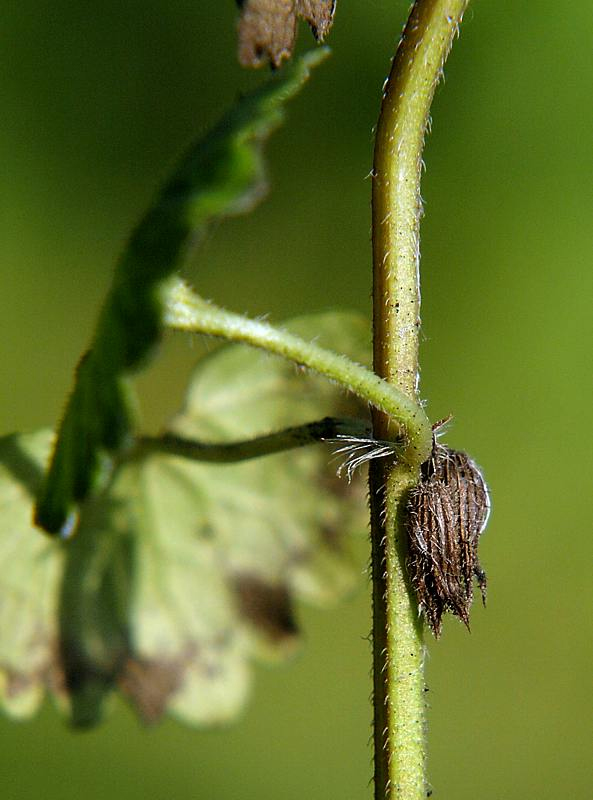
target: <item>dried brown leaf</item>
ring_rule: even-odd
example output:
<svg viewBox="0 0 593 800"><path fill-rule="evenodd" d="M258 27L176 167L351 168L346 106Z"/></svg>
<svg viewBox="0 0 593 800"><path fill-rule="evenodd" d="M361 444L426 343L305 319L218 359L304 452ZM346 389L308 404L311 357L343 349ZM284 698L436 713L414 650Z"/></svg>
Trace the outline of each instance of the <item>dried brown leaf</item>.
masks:
<svg viewBox="0 0 593 800"><path fill-rule="evenodd" d="M282 61L291 57L295 43L298 18L304 19L308 23L317 41L322 41L331 28L335 7L335 0L245 0L239 4L242 8L239 26L238 58L241 64L248 67L257 67L269 61L273 67L278 67Z"/></svg>

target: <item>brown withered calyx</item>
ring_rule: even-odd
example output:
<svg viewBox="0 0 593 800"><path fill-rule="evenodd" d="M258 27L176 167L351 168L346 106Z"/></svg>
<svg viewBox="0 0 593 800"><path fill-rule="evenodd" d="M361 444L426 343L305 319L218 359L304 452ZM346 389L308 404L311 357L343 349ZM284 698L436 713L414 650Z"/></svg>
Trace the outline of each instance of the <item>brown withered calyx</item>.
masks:
<svg viewBox="0 0 593 800"><path fill-rule="evenodd" d="M478 561L478 542L487 522L489 511L488 490L480 470L466 453L454 450L438 443L435 438L430 459L422 467L420 483L410 492L407 507L407 517L410 579L417 596L420 609L436 637L440 637L443 613L449 611L458 617L469 627L469 616L473 595L473 579L477 580L484 604L486 597L486 576Z"/></svg>
<svg viewBox="0 0 593 800"><path fill-rule="evenodd" d="M238 57L242 66L257 67L269 61L273 67L279 67L282 61L291 57L294 48L299 18L305 20L309 25L317 41L323 41L332 24L336 0L237 0L241 10L239 25L239 36Z"/></svg>

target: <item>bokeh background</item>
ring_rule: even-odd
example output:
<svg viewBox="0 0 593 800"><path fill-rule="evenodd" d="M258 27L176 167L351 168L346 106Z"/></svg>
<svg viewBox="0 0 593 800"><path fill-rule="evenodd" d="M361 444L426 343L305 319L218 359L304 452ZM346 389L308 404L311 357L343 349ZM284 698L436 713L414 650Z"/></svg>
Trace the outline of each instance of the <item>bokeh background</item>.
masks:
<svg viewBox="0 0 593 800"><path fill-rule="evenodd" d="M432 419L454 413L448 443L466 449L483 465L493 495L493 513L481 554L490 579L488 609L474 609L472 634L450 621L440 642L429 645L430 773L437 797L490 800L522 798L588 800L593 796L591 511L593 464L592 338L593 272L593 6L586 0L561 3L474 0L436 97L423 191L426 213L422 229L423 322L422 389ZM35 429L58 419L78 356L88 340L117 255L131 227L186 144L219 115L238 93L264 77L243 73L235 62L235 6L231 0L23 1L3 5L0 144L1 371L0 432ZM258 668L251 703L236 726L220 732L193 731L171 721L147 732L120 703L106 726L87 734L71 733L50 706L31 723L0 722L0 787L5 800L209 798L247 800L371 797L369 600L365 549L360 549L360 591L335 612L300 609L306 644L292 664L272 669ZM273 193L251 216L226 221L204 245L187 271L201 293L232 309L279 318L329 306L370 310L369 174L380 90L407 7L405 0L340 1L330 43L334 53L289 109L289 121L268 147ZM177 407L195 351L184 337L167 341L155 366L139 380L146 428L154 427ZM300 48L312 45L308 31L301 30Z"/></svg>

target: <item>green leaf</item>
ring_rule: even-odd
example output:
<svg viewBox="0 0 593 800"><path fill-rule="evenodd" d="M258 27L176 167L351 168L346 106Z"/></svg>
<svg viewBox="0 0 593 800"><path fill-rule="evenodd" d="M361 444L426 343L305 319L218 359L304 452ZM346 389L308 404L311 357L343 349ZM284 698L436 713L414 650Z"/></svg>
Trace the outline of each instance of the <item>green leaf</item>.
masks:
<svg viewBox="0 0 593 800"><path fill-rule="evenodd" d="M161 337L164 293L169 277L181 266L188 247L203 235L211 224L223 216L249 211L265 192L266 184L261 148L263 142L283 119L282 104L295 95L309 76L310 69L326 57L327 51L320 50L309 54L280 72L254 93L242 98L208 135L190 150L134 232L117 266L113 284L100 316L91 348L82 359L77 370L75 384L60 427L49 471L36 511L36 522L50 533L65 532L71 527L73 510L108 479L110 463L104 459L105 453L118 455L126 448L132 435L133 415L128 376L142 366Z"/></svg>
<svg viewBox="0 0 593 800"><path fill-rule="evenodd" d="M166 711L193 725L211 725L231 720L241 708L249 691L251 660L263 658L277 660L292 654L299 643L295 607L302 600L326 607L352 588L361 568L353 564L349 549L353 535L366 535L365 490L360 480L350 485L338 479L330 445L319 445L234 464L201 463L162 453L140 453L117 469L102 494L83 505L77 536L60 546L33 533L29 521L32 498L20 492L19 513L26 524L10 549L17 561L32 543L56 559L53 595L43 602L52 610L53 638L56 642L56 598L59 594L59 648L54 648L53 672L64 677L75 725L91 725L102 719L104 700L116 687L130 700L144 721L155 721ZM184 410L172 421L171 430L200 440L229 441L330 415L359 416L366 410L325 379L300 371L288 361L233 344L204 357L195 370ZM358 361L367 361L369 335L366 323L356 316L324 313L291 323L289 330L343 352ZM17 491L19 475L14 469L0 485L0 498ZM2 628L3 651L11 652L17 632ZM10 571L0 561L0 596L4 595L3 581ZM17 571L26 576L31 564L28 556ZM39 613L23 599L23 614ZM26 592L35 593L35 586L23 578ZM45 453L36 451L37 471Z"/></svg>

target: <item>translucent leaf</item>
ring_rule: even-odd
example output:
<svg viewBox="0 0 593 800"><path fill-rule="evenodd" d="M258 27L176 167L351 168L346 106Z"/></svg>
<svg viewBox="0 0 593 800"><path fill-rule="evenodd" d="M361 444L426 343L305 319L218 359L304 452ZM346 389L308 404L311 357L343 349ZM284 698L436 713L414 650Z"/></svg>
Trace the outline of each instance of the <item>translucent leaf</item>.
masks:
<svg viewBox="0 0 593 800"><path fill-rule="evenodd" d="M0 697L5 710L14 717L28 717L35 711L47 687L59 694L64 680L56 658L58 647L58 597L63 565L63 553L60 545L41 535L32 523L32 504L41 484L43 466L50 451L52 435L48 430L26 436L9 436L0 438L0 517L2 524L0 531Z"/></svg>
<svg viewBox="0 0 593 800"><path fill-rule="evenodd" d="M31 711L43 686L62 694L64 684L71 701L72 718L76 725L94 725L102 716L105 697L118 687L146 721L155 721L166 711L193 725L217 724L233 718L244 703L249 689L251 661L255 658L279 659L293 653L299 638L294 606L301 600L327 605L349 591L361 570L350 559L349 548L353 534L366 534L366 506L362 482L348 484L336 477L330 446L322 444L236 464L201 463L166 454L141 454L121 465L103 494L84 504L77 536L60 547L36 533L30 527L32 496L20 487L21 470L9 469L0 485L1 498L16 496L14 514L21 520L18 534L6 534L20 575L29 576L33 550L48 556L47 594L41 601L35 585L23 577L21 607L2 627L2 651L16 670L30 674L29 641L18 650L16 619L28 617L23 627L34 630L38 619L45 620L45 658ZM184 409L170 424L177 434L201 440L230 441L327 416L361 416L365 409L322 378L305 373L283 360L234 344L203 358L195 370ZM365 322L347 314L324 314L290 324L291 330L342 352L359 361L366 360L368 333ZM49 443L45 433L35 454L36 482ZM0 561L0 596L4 599L7 564ZM56 618L59 594L59 636ZM31 448L26 438L20 448Z"/></svg>

